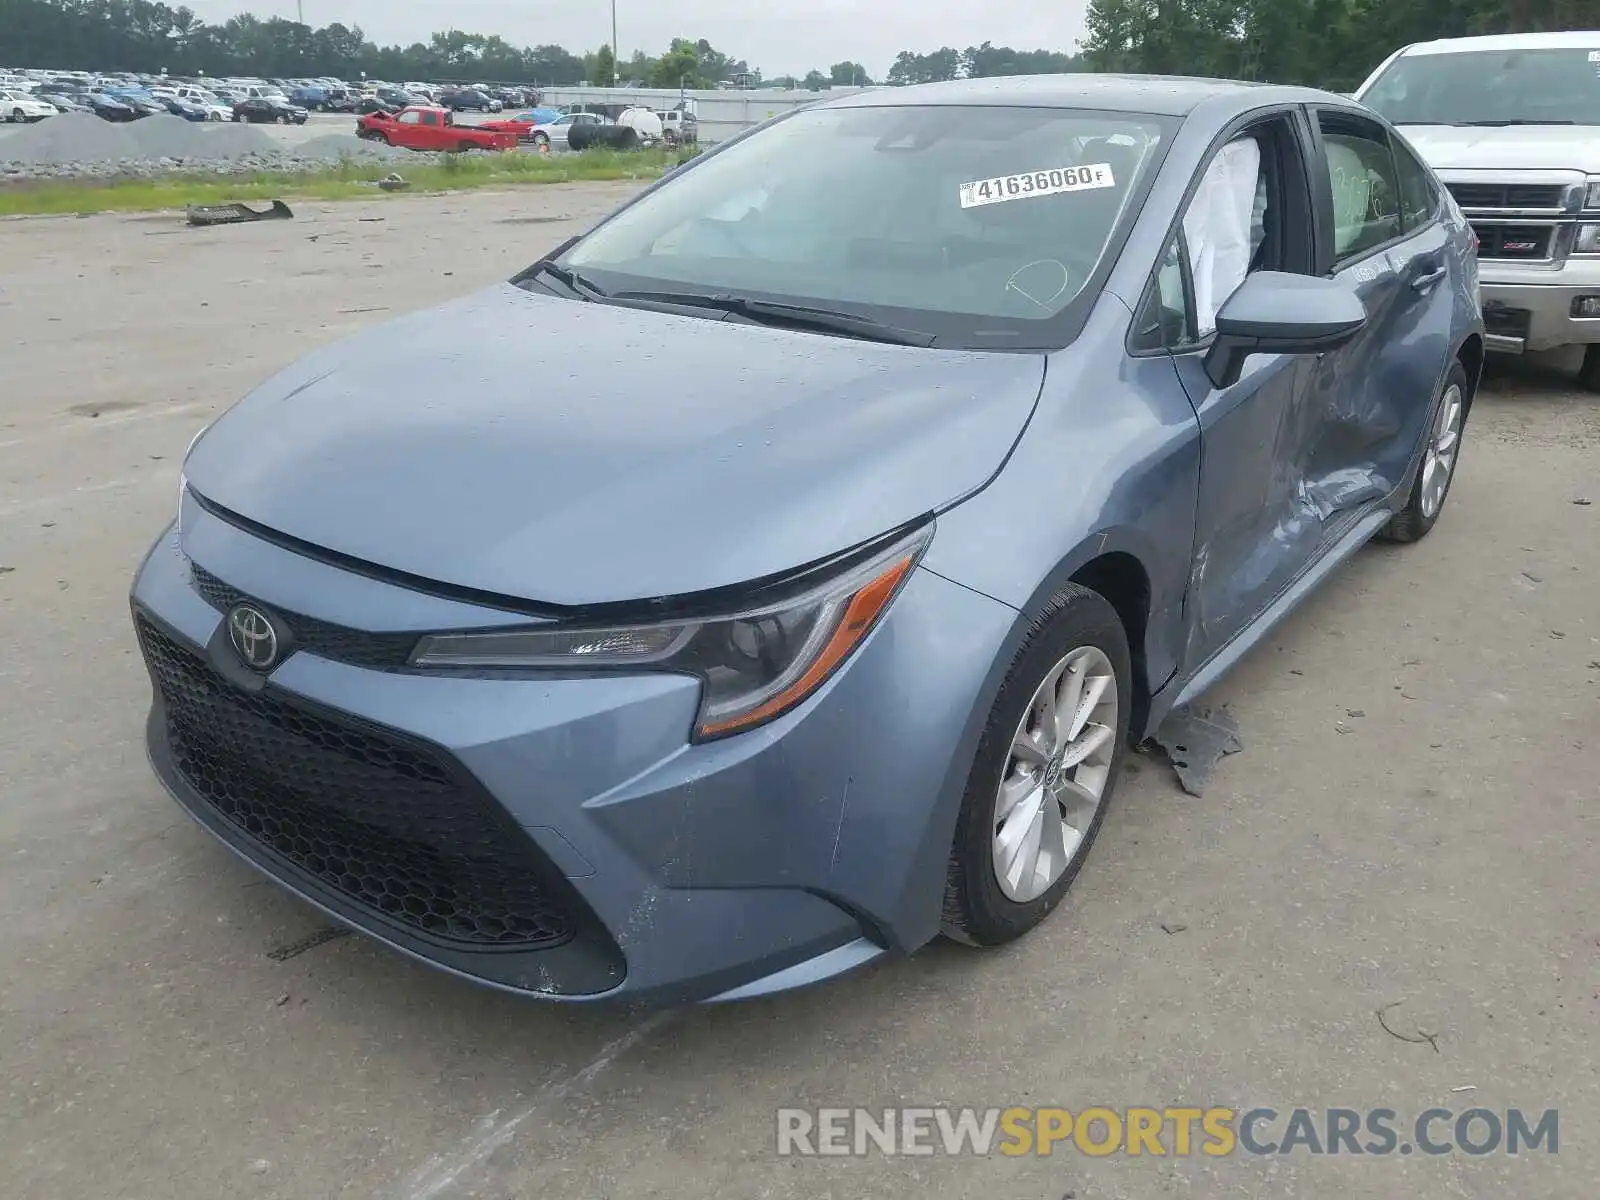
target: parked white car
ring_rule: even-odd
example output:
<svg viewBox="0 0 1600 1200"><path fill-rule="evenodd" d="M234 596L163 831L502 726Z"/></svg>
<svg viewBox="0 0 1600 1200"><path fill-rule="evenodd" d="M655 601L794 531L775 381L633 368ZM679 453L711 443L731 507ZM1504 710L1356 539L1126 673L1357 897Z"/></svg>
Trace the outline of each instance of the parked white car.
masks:
<svg viewBox="0 0 1600 1200"><path fill-rule="evenodd" d="M548 146L553 149L567 149L571 125L580 123L599 124L607 124L607 119L600 114L588 113L575 113L563 115L548 123L533 126L529 131L526 139L538 147Z"/></svg>
<svg viewBox="0 0 1600 1200"><path fill-rule="evenodd" d="M57 115L58 111L53 105L38 98L25 90L0 90L0 119L18 123L35 121Z"/></svg>

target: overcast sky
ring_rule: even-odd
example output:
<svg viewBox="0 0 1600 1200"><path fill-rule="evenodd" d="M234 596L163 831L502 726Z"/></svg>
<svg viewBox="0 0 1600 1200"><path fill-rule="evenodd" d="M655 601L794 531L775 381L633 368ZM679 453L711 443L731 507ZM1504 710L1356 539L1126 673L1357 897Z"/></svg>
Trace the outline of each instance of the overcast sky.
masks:
<svg viewBox="0 0 1600 1200"><path fill-rule="evenodd" d="M987 41L1020 49L1072 50L1083 31L1084 0L984 10L975 0L617 0L617 30L623 58L638 49L658 55L674 36L708 39L714 47L769 74L802 73L843 60L860 61L880 79L900 49L928 52L946 44L959 49ZM609 0L463 0L446 4L424 0L303 0L304 21L316 27L336 22L360 26L371 41L408 44L450 27L483 34L497 33L517 45L556 43L580 53L611 40ZM207 21L218 22L245 10L262 17L297 15L294 0L186 0Z"/></svg>

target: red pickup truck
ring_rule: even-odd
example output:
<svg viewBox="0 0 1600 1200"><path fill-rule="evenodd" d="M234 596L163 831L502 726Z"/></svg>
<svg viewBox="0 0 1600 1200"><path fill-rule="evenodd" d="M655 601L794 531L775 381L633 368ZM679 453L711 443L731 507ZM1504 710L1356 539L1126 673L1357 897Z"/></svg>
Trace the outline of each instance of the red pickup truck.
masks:
<svg viewBox="0 0 1600 1200"><path fill-rule="evenodd" d="M514 150L518 144L517 133L455 125L450 110L425 106L411 106L397 113L375 112L357 118L357 135L365 139L382 141L391 145L421 151L463 152L475 149L493 151Z"/></svg>

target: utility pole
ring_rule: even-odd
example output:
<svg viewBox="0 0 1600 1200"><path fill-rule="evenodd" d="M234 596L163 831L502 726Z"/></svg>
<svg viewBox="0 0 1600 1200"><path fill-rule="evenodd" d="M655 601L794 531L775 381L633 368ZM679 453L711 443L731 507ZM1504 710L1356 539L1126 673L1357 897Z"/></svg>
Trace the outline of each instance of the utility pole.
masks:
<svg viewBox="0 0 1600 1200"><path fill-rule="evenodd" d="M612 37L613 67L611 86L616 86L619 77L618 72L620 57L620 51L617 40L616 0L611 0Z"/></svg>
<svg viewBox="0 0 1600 1200"><path fill-rule="evenodd" d="M303 6L303 0L297 0L297 23L304 25Z"/></svg>

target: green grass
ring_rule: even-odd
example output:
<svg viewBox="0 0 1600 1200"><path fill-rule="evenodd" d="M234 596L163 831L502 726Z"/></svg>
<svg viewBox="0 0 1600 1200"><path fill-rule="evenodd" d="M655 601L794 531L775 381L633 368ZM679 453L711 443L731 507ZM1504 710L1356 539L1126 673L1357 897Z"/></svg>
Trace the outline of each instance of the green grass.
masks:
<svg viewBox="0 0 1600 1200"><path fill-rule="evenodd" d="M452 155L438 162L419 155L413 164L401 159L380 164L346 159L326 169L307 173L261 173L226 177L201 174L179 174L154 180L132 179L108 181L47 181L20 183L0 191L0 216L150 211L204 205L300 198L322 200L365 199L496 186L608 180L653 180L680 161L679 152L666 150L618 151L593 150L572 154L544 155L525 153ZM387 193L371 185L393 171L412 184L406 192Z"/></svg>

